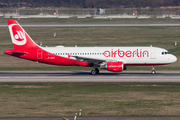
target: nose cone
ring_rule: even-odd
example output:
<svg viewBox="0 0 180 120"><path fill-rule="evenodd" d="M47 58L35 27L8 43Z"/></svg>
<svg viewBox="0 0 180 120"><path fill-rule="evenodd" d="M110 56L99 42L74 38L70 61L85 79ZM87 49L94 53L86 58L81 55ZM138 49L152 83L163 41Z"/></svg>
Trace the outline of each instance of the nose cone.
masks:
<svg viewBox="0 0 180 120"><path fill-rule="evenodd" d="M173 63L177 61L177 57L173 55L172 54L170 61L171 59L172 64Z"/></svg>

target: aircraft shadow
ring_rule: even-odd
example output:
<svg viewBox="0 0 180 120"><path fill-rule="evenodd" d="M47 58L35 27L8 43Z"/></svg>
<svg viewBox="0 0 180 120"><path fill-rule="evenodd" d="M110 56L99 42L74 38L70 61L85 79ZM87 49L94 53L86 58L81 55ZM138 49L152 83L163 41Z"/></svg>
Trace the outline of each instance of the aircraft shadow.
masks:
<svg viewBox="0 0 180 120"><path fill-rule="evenodd" d="M58 71L53 72L49 71L51 72L40 72L36 71L38 72L0 72L0 76L180 76L180 71L179 73L175 72L176 73L170 72L171 73L165 72L160 72L153 75L154 74L150 74L152 73L148 71L146 72L139 71L133 72L117 72L119 73L110 72L100 71L100 73L96 75L91 75L91 73L87 71L82 71L84 72L80 71L81 72L77 71L64 71L60 72L62 71L56 72Z"/></svg>

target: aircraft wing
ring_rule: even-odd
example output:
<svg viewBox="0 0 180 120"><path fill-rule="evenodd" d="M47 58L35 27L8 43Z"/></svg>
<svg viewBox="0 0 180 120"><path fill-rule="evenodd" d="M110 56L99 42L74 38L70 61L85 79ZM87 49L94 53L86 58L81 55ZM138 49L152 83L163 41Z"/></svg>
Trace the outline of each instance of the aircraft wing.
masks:
<svg viewBox="0 0 180 120"><path fill-rule="evenodd" d="M92 58L88 57L76 56L71 56L77 59L75 60L79 60L83 62L87 62L87 64L93 63L94 64L98 64L98 65L104 62L108 62L107 61L106 59ZM107 60L110 61L115 61L113 60Z"/></svg>

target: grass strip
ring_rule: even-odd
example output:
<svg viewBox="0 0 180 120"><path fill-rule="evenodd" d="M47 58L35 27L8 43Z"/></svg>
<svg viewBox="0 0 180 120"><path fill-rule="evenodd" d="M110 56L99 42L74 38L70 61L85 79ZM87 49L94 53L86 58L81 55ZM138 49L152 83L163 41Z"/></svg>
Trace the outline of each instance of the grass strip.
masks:
<svg viewBox="0 0 180 120"><path fill-rule="evenodd" d="M0 109L1 117L52 117L73 116L80 111L78 110L82 108L82 116L178 116L180 108L180 83L0 83Z"/></svg>

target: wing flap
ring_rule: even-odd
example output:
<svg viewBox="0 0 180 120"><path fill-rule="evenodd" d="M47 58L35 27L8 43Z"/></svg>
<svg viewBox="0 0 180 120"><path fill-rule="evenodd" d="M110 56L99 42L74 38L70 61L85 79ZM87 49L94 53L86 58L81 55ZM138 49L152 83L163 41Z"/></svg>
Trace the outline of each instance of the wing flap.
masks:
<svg viewBox="0 0 180 120"><path fill-rule="evenodd" d="M92 64L90 63L96 64L100 64L107 61L106 60L106 59L92 58L88 57L76 56L71 56L77 59L75 60L80 60L82 62L88 62L85 64Z"/></svg>

